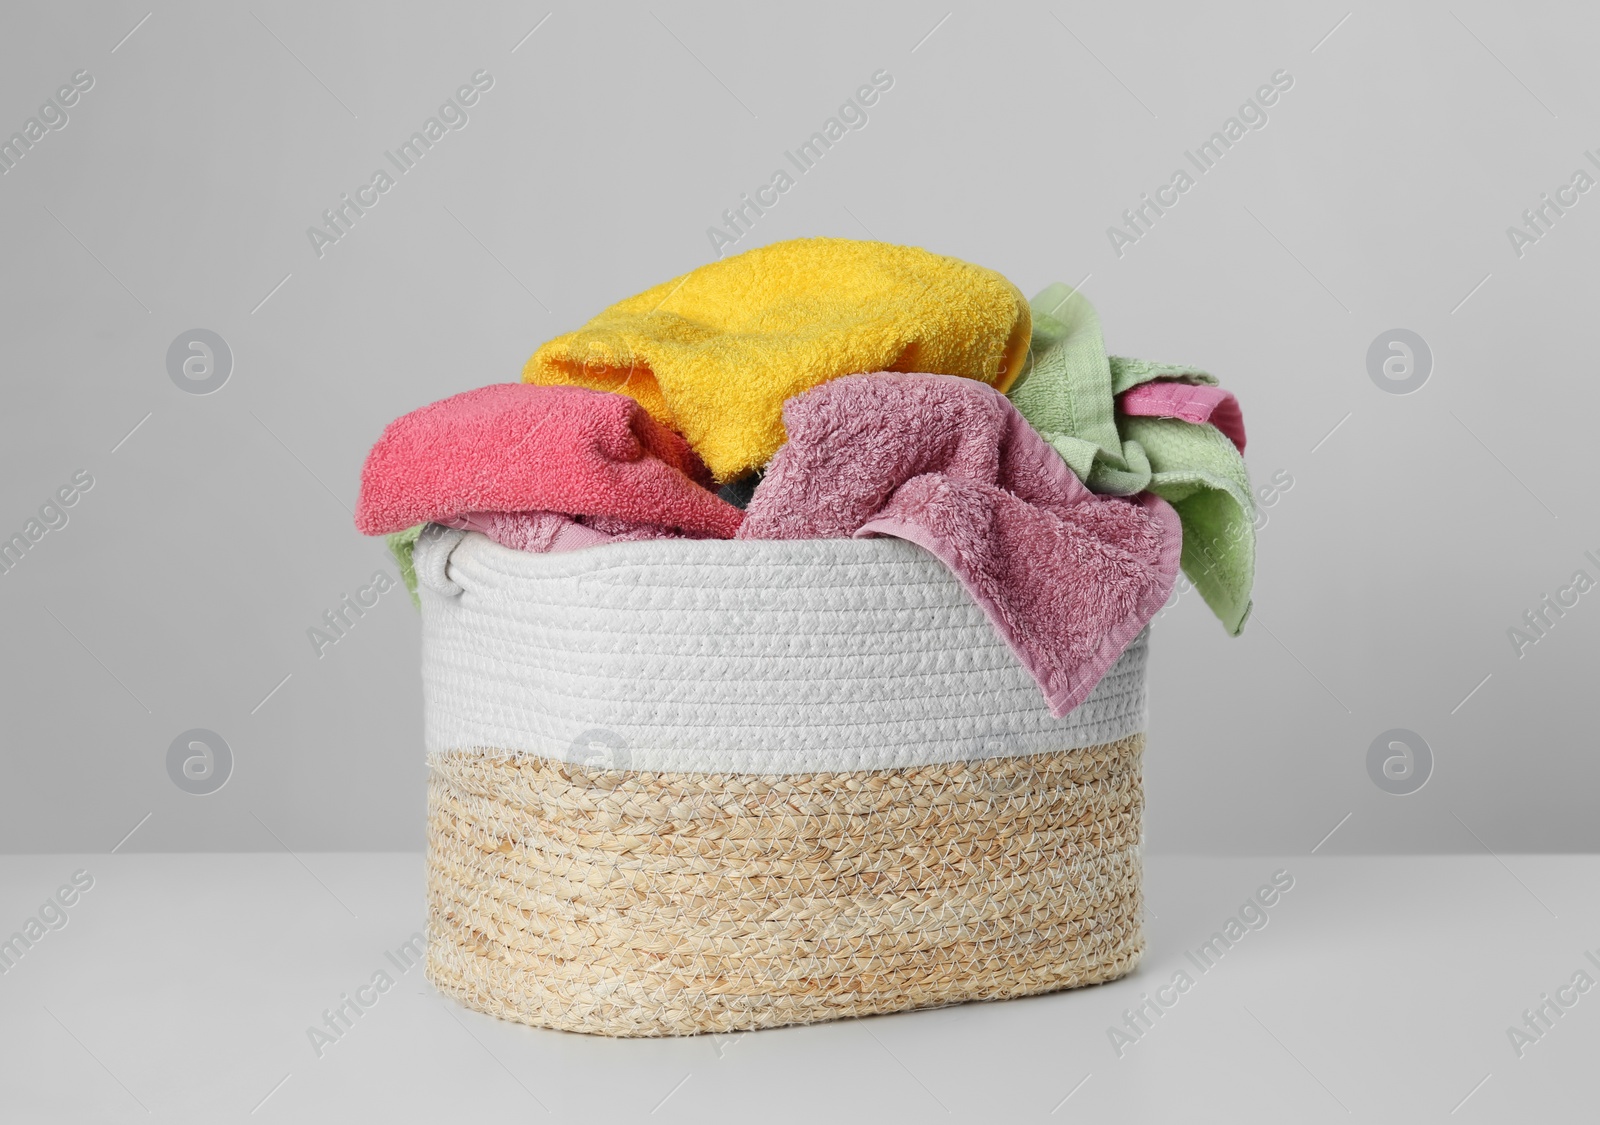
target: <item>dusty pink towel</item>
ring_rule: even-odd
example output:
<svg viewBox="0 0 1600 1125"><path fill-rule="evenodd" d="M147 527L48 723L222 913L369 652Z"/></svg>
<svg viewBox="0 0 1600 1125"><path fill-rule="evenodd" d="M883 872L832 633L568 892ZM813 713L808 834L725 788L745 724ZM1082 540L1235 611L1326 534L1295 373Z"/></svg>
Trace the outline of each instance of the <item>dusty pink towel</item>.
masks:
<svg viewBox="0 0 1600 1125"><path fill-rule="evenodd" d="M733 537L743 514L709 490L710 476L702 462L682 438L654 420L630 397L575 387L506 383L462 393L408 414L391 423L371 450L363 470L355 524L365 535L389 534L425 521L444 523L468 513L547 512L618 519L720 538Z"/></svg>
<svg viewBox="0 0 1600 1125"><path fill-rule="evenodd" d="M1236 398L1232 393L1215 386L1193 385L1168 381L1156 381L1135 386L1122 394L1118 401L1119 410L1126 415L1175 418L1192 423L1213 425L1243 453L1246 441L1242 412Z"/></svg>
<svg viewBox="0 0 1600 1125"><path fill-rule="evenodd" d="M755 491L737 538L780 539L889 535L917 542L953 570L1039 684L1055 717L1078 705L1168 597L1178 569L1182 535L1177 515L1167 503L1147 493L1133 500L1092 494L1002 394L977 381L938 375L881 373L837 378L790 400L782 410L788 438Z"/></svg>
<svg viewBox="0 0 1600 1125"><path fill-rule="evenodd" d="M535 511L509 513L487 512L470 513L445 522L445 526L465 530L478 531L502 546L535 553L558 553L611 543L667 538L681 538L682 534L666 527L606 517L572 517L558 512Z"/></svg>

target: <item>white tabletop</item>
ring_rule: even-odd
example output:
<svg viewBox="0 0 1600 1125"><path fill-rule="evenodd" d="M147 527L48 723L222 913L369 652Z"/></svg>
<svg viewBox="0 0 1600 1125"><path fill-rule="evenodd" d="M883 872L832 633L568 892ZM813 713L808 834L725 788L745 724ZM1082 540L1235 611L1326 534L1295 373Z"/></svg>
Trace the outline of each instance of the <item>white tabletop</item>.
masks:
<svg viewBox="0 0 1600 1125"><path fill-rule="evenodd" d="M423 858L413 854L0 856L0 941L35 917L44 932L0 975L0 1119L7 1122L452 1121L753 1121L1476 1121L1595 1119L1594 1054L1600 1043L1600 988L1585 995L1569 987L1580 972L1600 983L1600 859L1591 856L1148 859L1148 950L1140 970L1122 982L1038 998L732 1036L646 1041L605 1040L505 1024L444 1001L398 951L423 925ZM1222 957L1192 956L1279 869L1295 883ZM394 981L320 1057L307 1030L382 970ZM1183 971L1191 981L1133 1042L1115 1048L1108 1030ZM1540 1038L1515 1045L1507 1029L1525 1027L1524 1011L1561 998ZM94 879L60 920L44 901L81 869Z"/></svg>

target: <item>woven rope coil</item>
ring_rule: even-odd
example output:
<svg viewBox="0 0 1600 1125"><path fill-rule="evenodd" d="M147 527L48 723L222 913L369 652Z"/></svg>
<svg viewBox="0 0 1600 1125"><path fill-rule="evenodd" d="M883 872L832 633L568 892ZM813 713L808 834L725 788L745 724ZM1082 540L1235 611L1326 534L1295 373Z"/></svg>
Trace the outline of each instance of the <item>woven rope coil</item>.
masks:
<svg viewBox="0 0 1600 1125"><path fill-rule="evenodd" d="M449 752L431 760L428 833L429 977L437 987L478 1011L534 1025L611 1036L651 1036L733 1031L1032 994L1115 979L1134 969L1142 952L1140 866L1142 733L1103 745L1036 755L866 771L780 775L676 773L589 769L546 758L481 751Z"/></svg>

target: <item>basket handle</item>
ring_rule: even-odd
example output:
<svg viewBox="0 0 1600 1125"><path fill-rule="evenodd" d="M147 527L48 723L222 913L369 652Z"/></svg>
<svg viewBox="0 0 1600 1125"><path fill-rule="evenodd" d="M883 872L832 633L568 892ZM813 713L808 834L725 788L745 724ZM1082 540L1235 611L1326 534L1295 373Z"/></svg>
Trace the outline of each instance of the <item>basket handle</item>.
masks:
<svg viewBox="0 0 1600 1125"><path fill-rule="evenodd" d="M418 536L413 551L413 564L419 585L443 596L452 597L461 595L465 589L449 576L448 564L452 553L465 537L465 531L429 523Z"/></svg>

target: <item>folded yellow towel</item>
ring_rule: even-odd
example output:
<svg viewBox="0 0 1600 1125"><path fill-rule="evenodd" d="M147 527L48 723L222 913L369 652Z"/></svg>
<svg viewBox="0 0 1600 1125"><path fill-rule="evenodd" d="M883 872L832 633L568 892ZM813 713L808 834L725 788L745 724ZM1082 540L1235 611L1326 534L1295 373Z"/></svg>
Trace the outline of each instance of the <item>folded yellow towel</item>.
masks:
<svg viewBox="0 0 1600 1125"><path fill-rule="evenodd" d="M874 371L926 372L975 378L1005 392L1020 371L1031 339L1030 304L1000 273L916 248L866 241L813 238L782 242L711 263L608 308L579 330L549 341L535 352L522 374L528 384L574 384L633 396L654 418L682 433L722 483L763 466L785 441L781 405L795 395L841 375Z"/></svg>

